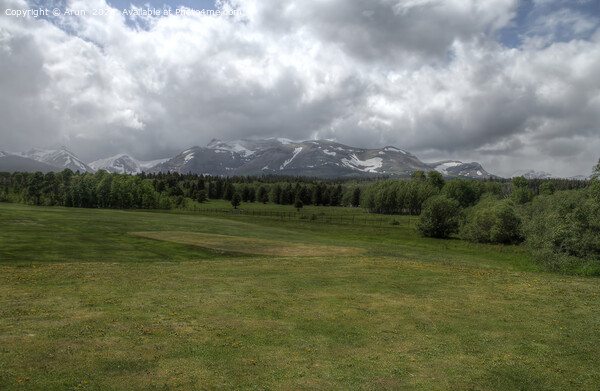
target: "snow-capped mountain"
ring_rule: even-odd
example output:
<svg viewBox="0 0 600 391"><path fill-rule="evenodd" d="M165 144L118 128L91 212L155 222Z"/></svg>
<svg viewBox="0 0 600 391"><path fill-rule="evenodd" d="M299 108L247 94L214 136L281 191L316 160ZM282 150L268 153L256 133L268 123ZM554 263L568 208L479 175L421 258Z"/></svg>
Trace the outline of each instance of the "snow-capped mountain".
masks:
<svg viewBox="0 0 600 391"><path fill-rule="evenodd" d="M32 149L27 152L16 154L16 155L50 165L51 166L56 167L60 170L68 168L75 172L77 171L84 172L94 172L93 169L82 161L75 155L64 147L56 150L42 149Z"/></svg>
<svg viewBox="0 0 600 391"><path fill-rule="evenodd" d="M511 174L511 178L523 176L526 179L546 179L552 178L556 177L547 172L543 171L536 171L532 169L523 169L515 171Z"/></svg>
<svg viewBox="0 0 600 391"><path fill-rule="evenodd" d="M132 157L126 154L120 154L107 158L97 160L88 164L95 170L105 170L108 172L113 173L138 174L144 171L149 171L155 166L169 160L168 158L149 161L139 161Z"/></svg>
<svg viewBox="0 0 600 391"><path fill-rule="evenodd" d="M112 173L122 173L137 174L142 172L141 168L139 164L136 160L125 154L120 154L108 158L96 160L96 161L89 163L89 166L95 170L105 170Z"/></svg>
<svg viewBox="0 0 600 391"><path fill-rule="evenodd" d="M45 173L52 171L55 172L60 171L63 169L28 158L16 154L3 151L0 151L0 172L35 172L39 171Z"/></svg>
<svg viewBox="0 0 600 391"><path fill-rule="evenodd" d="M442 175L452 177L483 178L488 178L493 176L486 171L485 171L481 165L477 162L465 163L458 161L444 161L440 162L431 164L432 168L442 174Z"/></svg>
<svg viewBox="0 0 600 391"><path fill-rule="evenodd" d="M169 160L169 158L149 161L140 161L126 154L120 154L107 158L97 160L88 164L95 170L104 170L111 173L134 174L138 174L142 172L148 172L155 166Z"/></svg>
<svg viewBox="0 0 600 391"><path fill-rule="evenodd" d="M65 148L54 150L33 149L25 153L12 154L0 151L0 170L9 171L61 171L65 168L82 172L94 172L101 169L113 173L137 174L143 172L171 172L205 174L218 176L247 175L267 175L272 174L297 176L328 177L354 177L377 176L407 177L417 170L428 171L437 170L447 177L463 177L477 179L488 178L492 176L482 168L479 163L463 163L459 161L444 161L430 164L423 162L410 152L391 146L375 149L366 149L347 146L333 141L325 140L293 141L282 137L257 140L239 140L228 142L213 139L206 147L196 146L185 150L172 158L149 161L139 161L126 154L121 154L86 164Z"/></svg>
<svg viewBox="0 0 600 391"><path fill-rule="evenodd" d="M188 149L171 159L153 168L151 172L170 172L222 175L257 175L272 174L327 177L364 176L388 175L393 176L408 176L416 170L429 171L439 166L444 169L443 174L447 176L458 176L474 178L487 178L491 176L477 163L445 162L429 164L423 162L409 152L390 146L379 149L368 149L351 147L331 141L323 140L297 141L278 138L272 138L263 140L239 140L228 142L213 140L205 147L195 147Z"/></svg>

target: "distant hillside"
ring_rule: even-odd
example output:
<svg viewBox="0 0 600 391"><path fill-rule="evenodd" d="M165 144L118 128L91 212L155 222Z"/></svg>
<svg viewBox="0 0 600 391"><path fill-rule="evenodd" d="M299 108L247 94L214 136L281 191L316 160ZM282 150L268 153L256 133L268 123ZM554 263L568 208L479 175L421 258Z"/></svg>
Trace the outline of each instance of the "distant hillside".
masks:
<svg viewBox="0 0 600 391"><path fill-rule="evenodd" d="M213 140L205 147L191 147L169 160L152 168L151 172L174 172L230 176L235 175L258 175L273 174L324 177L346 177L385 176L406 177L418 170L428 171L442 167L444 175L451 177L488 178L492 176L477 163L464 163L456 161L430 164L423 162L410 152L391 146L375 149L367 149L352 147L326 140L314 140L298 142L285 139L272 138L264 140L240 140L229 142Z"/></svg>
<svg viewBox="0 0 600 391"><path fill-rule="evenodd" d="M104 170L113 173L137 174L143 172L171 172L201 174L217 176L250 175L254 176L271 175L306 176L326 178L345 177L373 177L378 176L407 177L417 170L428 171L437 170L447 177L459 177L477 179L494 177L477 162L464 163L456 160L451 160L434 163L425 163L408 151L392 146L388 146L376 149L357 148L326 140L293 141L281 138L270 138L259 140L240 140L228 142L213 140L205 147L194 146L170 158L151 161L139 161L127 154L121 154L91 162L87 164L64 147L56 150L46 149L33 149L27 152L10 154L3 151L0 159L4 159L4 171L61 171L66 168L82 172L94 172Z"/></svg>
<svg viewBox="0 0 600 391"><path fill-rule="evenodd" d="M35 172L39 171L45 173L52 171L53 172L57 172L62 170L62 168L56 167L45 163L39 162L35 160L14 155L3 154L0 157L0 172L15 172L19 171L24 172Z"/></svg>

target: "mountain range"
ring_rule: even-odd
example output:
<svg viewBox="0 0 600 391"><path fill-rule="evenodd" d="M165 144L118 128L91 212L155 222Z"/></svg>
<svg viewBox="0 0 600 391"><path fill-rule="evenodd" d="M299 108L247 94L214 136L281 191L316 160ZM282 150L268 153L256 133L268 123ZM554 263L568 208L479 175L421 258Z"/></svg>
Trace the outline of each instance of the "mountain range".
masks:
<svg viewBox="0 0 600 391"><path fill-rule="evenodd" d="M214 139L205 147L194 146L170 158L150 161L139 161L126 154L122 154L86 163L64 147L54 150L33 149L23 153L15 153L0 151L0 171L43 171L61 171L66 168L82 172L94 172L98 170L105 170L109 172L135 174L142 173L172 172L202 174L218 176L249 175L257 176L270 174L329 178L338 177L370 177L377 176L406 177L418 170L426 171L437 170L446 177L459 177L475 179L482 179L494 177L477 162L466 163L452 160L429 163L423 162L410 152L391 146L375 149L354 148L333 141L323 140L296 141L280 138L270 138L257 140L239 140L228 142ZM537 173L532 170L525 170L520 174L530 178L538 177L543 178L552 177L547 173Z"/></svg>
<svg viewBox="0 0 600 391"><path fill-rule="evenodd" d="M206 147L193 146L170 158L150 161L139 161L126 154L122 154L86 163L64 147L54 150L33 149L23 153L15 153L0 151L0 171L60 171L66 168L82 172L94 172L101 169L110 172L135 174L142 173L173 172L203 174L218 176L249 175L267 175L271 174L330 178L335 177L362 177L377 176L406 177L418 170L429 171L435 169L447 177L488 178L493 176L483 169L479 163L463 163L459 161L444 161L432 163L425 163L409 152L392 146L375 149L357 148L326 140L293 141L281 138L271 138L258 140L239 140L228 142L213 139Z"/></svg>

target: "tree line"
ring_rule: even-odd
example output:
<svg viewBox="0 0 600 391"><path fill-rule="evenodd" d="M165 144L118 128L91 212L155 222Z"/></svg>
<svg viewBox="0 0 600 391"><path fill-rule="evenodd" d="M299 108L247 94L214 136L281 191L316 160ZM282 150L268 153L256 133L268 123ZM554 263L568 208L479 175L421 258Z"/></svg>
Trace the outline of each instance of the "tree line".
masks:
<svg viewBox="0 0 600 391"><path fill-rule="evenodd" d="M101 170L94 174L74 172L68 168L58 173L51 172L44 174L40 172L32 173L0 173L0 201L5 201L35 205L98 208L129 209L167 209L183 207L190 202L202 203L210 199L221 199L240 202L256 202L298 206L305 205L338 206L353 201L349 198L343 199L344 191L341 183L329 183L311 178L305 178L285 177L234 177L228 178L189 174L167 173L133 175L112 173ZM354 203L358 207L359 201L355 196Z"/></svg>

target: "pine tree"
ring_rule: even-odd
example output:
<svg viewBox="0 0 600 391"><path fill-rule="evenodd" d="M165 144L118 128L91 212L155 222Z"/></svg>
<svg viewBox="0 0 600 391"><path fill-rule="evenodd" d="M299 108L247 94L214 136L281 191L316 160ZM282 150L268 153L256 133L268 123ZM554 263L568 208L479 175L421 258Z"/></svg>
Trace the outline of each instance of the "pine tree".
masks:
<svg viewBox="0 0 600 391"><path fill-rule="evenodd" d="M297 210L299 212L301 211L299 210L303 207L303 203L300 197L296 197L295 201L294 206Z"/></svg>
<svg viewBox="0 0 600 391"><path fill-rule="evenodd" d="M235 192L232 196L231 200L231 204L234 208L235 210L240 204L242 199L241 195L237 192Z"/></svg>

